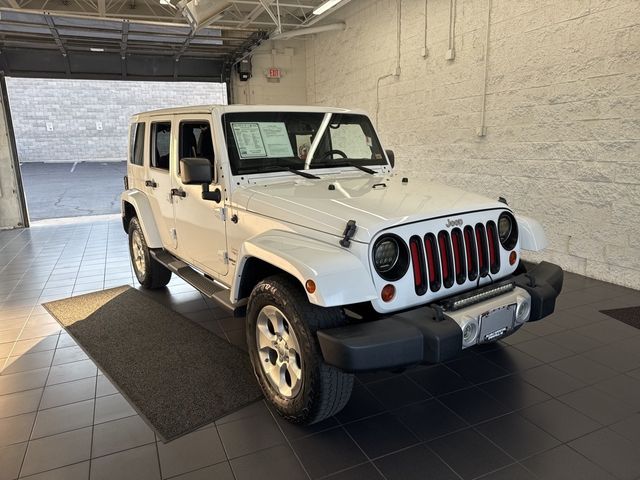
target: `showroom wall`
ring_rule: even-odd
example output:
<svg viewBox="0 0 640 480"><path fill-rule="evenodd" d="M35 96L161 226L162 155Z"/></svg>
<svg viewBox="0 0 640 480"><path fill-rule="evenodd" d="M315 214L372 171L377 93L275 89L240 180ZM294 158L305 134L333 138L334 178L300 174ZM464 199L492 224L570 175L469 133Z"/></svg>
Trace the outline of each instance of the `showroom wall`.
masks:
<svg viewBox="0 0 640 480"><path fill-rule="evenodd" d="M23 216L22 204L23 200L19 192L19 187L18 172L16 172L14 154L11 143L10 114L6 109L4 94L0 90L0 230L4 229L24 227L25 223ZM11 259L6 259L6 261L0 261L0 267L7 263Z"/></svg>
<svg viewBox="0 0 640 480"><path fill-rule="evenodd" d="M128 119L133 113L160 108L204 104L226 104L226 85L216 83L112 81L6 78L15 132L19 162L123 161L126 157Z"/></svg>
<svg viewBox="0 0 640 480"><path fill-rule="evenodd" d="M250 104L303 104L307 103L306 90L306 57L304 40L291 40L286 42L278 41L267 41L254 51L252 57L252 77L247 81L239 81L237 74L234 71L233 84L233 103ZM272 66L282 70L282 78L276 80L267 78L266 73Z"/></svg>
<svg viewBox="0 0 640 480"><path fill-rule="evenodd" d="M336 12L327 22L345 20L347 31L319 34L307 42L307 94L309 103L364 108L376 118L383 142L395 151L399 170L414 177L440 181L495 197L504 196L517 211L535 217L543 223L551 243L549 250L529 258L559 262L567 270L640 289L640 101L640 10L638 1L606 0L521 1L501 0L402 0L401 5L399 72L397 68L397 0L353 1ZM487 20L491 3L487 57ZM485 124L481 114L486 91Z"/></svg>

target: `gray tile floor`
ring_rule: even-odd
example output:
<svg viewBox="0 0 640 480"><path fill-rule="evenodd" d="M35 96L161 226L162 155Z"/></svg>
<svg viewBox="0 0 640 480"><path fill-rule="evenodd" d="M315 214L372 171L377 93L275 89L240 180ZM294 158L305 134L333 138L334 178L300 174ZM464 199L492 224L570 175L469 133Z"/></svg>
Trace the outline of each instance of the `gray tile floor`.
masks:
<svg viewBox="0 0 640 480"><path fill-rule="evenodd" d="M466 352L461 358L441 365L411 368L401 374L382 373L359 375L351 402L339 415L311 428L296 427L280 420L261 401L171 443L162 444L135 411L40 304L46 301L134 282L128 257L126 237L117 220L35 227L28 230L0 232L0 480L28 477L36 479L251 479L258 478L301 479L329 477L335 479L539 479L640 479L640 331L599 313L600 309L640 305L640 292L567 273L557 312L546 320L528 325L515 335L495 345ZM243 320L224 317L222 311L180 280L174 279L166 290L153 293L156 299L236 344L243 345Z"/></svg>

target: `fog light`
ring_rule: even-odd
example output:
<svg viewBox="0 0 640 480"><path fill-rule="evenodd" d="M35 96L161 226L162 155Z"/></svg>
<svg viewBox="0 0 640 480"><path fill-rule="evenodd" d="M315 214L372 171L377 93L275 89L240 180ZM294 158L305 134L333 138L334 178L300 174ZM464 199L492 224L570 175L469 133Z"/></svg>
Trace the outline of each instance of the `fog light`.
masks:
<svg viewBox="0 0 640 480"><path fill-rule="evenodd" d="M513 251L510 253L509 260L510 265L514 265L516 263L517 259L517 255L515 251Z"/></svg>
<svg viewBox="0 0 640 480"><path fill-rule="evenodd" d="M477 325L473 322L469 322L464 326L463 331L463 341L466 345L467 344L471 343L475 338L477 334Z"/></svg>
<svg viewBox="0 0 640 480"><path fill-rule="evenodd" d="M395 288L392 284L388 284L383 287L383 288L381 292L381 297L384 302L390 302L395 296Z"/></svg>
<svg viewBox="0 0 640 480"><path fill-rule="evenodd" d="M516 308L516 320L519 324L525 322L528 318L530 313L531 307L529 299L523 298L522 297L522 301L519 302Z"/></svg>
<svg viewBox="0 0 640 480"><path fill-rule="evenodd" d="M310 279L306 281L305 286L306 290L311 294L315 293L316 289L316 285L314 281Z"/></svg>

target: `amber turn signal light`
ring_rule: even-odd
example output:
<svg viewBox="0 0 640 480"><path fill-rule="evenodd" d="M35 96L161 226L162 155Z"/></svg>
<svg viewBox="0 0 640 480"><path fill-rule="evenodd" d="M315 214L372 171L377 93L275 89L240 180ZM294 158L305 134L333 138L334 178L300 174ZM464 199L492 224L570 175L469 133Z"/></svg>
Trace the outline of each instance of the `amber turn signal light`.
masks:
<svg viewBox="0 0 640 480"><path fill-rule="evenodd" d="M383 288L381 292L381 297L384 302L390 302L395 296L395 288L392 284L388 284L383 287Z"/></svg>
<svg viewBox="0 0 640 480"><path fill-rule="evenodd" d="M305 286L306 289L308 293L312 294L315 293L316 289L316 285L314 281L310 279L306 281Z"/></svg>
<svg viewBox="0 0 640 480"><path fill-rule="evenodd" d="M509 258L509 262L512 266L516 263L517 259L517 255L515 251L512 251L510 254Z"/></svg>

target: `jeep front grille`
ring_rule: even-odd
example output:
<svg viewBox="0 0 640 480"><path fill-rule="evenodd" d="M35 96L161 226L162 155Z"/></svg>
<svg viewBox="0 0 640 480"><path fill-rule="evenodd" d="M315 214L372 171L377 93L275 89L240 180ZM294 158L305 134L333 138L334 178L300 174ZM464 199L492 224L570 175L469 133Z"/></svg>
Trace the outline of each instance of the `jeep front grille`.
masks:
<svg viewBox="0 0 640 480"><path fill-rule="evenodd" d="M422 237L414 234L409 241L415 289L417 295L422 296L428 291L437 292L443 287L447 289L452 287L456 283L460 285L468 280L473 281L479 277L485 277L490 273L495 274L500 271L500 245L495 222L489 221L486 225L478 222L475 226L467 225L462 228L454 228L450 233L446 230L441 230L437 234L428 233Z"/></svg>

